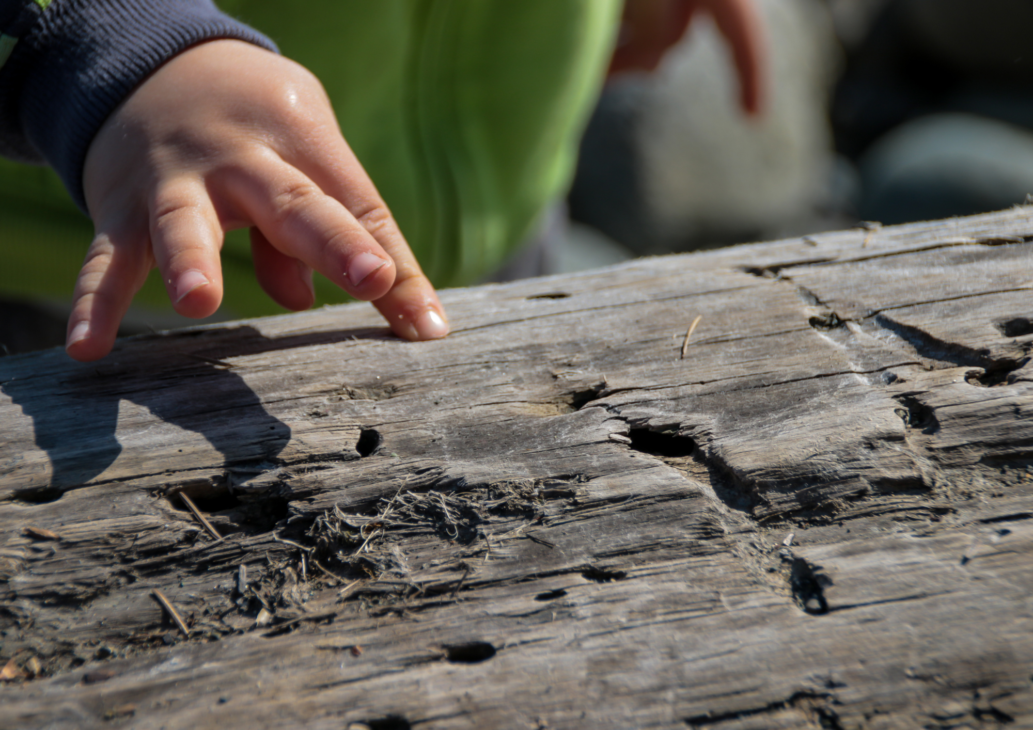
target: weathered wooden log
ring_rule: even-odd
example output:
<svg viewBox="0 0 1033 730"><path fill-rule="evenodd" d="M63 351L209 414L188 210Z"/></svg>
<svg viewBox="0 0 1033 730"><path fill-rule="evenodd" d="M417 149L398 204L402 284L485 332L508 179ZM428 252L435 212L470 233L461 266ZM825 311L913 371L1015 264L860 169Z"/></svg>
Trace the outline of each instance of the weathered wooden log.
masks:
<svg viewBox="0 0 1033 730"><path fill-rule="evenodd" d="M555 728L812 728L1033 727L1033 208L1020 208L988 216L876 230L858 230L633 263L590 273L444 292L455 332L442 342L409 343L393 338L366 304L129 339L98 364L75 364L58 351L0 359L0 612L0 727Z"/></svg>

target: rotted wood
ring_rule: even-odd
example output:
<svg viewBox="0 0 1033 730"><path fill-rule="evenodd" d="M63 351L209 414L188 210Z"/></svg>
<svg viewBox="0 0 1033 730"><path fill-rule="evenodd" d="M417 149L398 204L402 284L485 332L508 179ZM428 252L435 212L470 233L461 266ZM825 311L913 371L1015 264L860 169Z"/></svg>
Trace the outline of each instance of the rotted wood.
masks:
<svg viewBox="0 0 1033 730"><path fill-rule="evenodd" d="M394 339L366 304L126 340L98 364L76 365L58 351L0 359L0 728L134 727L431 728L977 728L1033 726L1033 211L1018 208L987 216L876 230L857 230L634 263L579 275L444 292L455 332L443 341L413 344Z"/></svg>

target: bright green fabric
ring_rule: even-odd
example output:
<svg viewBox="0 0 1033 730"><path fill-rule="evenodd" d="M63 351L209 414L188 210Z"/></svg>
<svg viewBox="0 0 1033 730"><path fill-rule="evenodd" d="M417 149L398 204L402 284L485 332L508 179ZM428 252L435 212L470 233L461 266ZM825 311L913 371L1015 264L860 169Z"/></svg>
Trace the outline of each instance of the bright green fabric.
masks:
<svg viewBox="0 0 1033 730"><path fill-rule="evenodd" d="M498 268L528 234L543 206L563 194L573 171L578 138L601 83L619 13L620 0L317 0L290 4L265 0L224 0L219 6L270 36L287 56L310 68L326 86L345 136L391 208L423 267L437 287L468 284ZM39 176L41 172L6 164L0 167L0 253L9 262L11 248L22 252L17 266L44 265L40 272L0 270L0 290L69 293L66 269L78 268L90 231L71 224L70 204L56 198L53 179L35 180L31 191L20 183L23 176ZM223 253L227 304L236 314L253 315L278 311L252 280L245 236L232 235ZM12 231L7 214L16 197L56 211L34 229L21 215ZM76 251L74 268L62 263L60 276L51 280L45 269L58 250ZM321 302L340 301L344 295L320 278L316 288ZM148 305L165 297L154 276L144 300ZM12 247L11 234L21 239Z"/></svg>

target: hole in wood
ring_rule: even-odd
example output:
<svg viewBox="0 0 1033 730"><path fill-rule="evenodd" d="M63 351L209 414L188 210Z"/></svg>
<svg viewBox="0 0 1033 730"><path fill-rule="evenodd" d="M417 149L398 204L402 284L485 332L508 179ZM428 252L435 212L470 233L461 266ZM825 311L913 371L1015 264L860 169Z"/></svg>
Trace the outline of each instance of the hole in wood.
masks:
<svg viewBox="0 0 1033 730"><path fill-rule="evenodd" d="M828 613L829 609L827 601L824 595L824 588L832 584L832 580L821 572L821 568L811 564L803 558L782 558L790 563L789 583L794 598L796 602L804 612L814 615L820 615Z"/></svg>
<svg viewBox="0 0 1033 730"><path fill-rule="evenodd" d="M777 277L777 273L781 266L772 266L770 267L741 267L740 270L748 274L756 277L772 279Z"/></svg>
<svg viewBox="0 0 1033 730"><path fill-rule="evenodd" d="M902 395L894 398L904 407L895 411L908 427L921 430L925 434L933 434L940 430L940 425L933 409L912 395Z"/></svg>
<svg viewBox="0 0 1033 730"><path fill-rule="evenodd" d="M933 486L927 483L921 475L913 475L896 478L871 479L871 483L874 490L877 494L906 495L918 496L927 494L932 490Z"/></svg>
<svg viewBox="0 0 1033 730"><path fill-rule="evenodd" d="M383 439L381 434L377 431L373 429L362 429L357 443L355 448L361 457L367 457L373 454L382 445Z"/></svg>
<svg viewBox="0 0 1033 730"><path fill-rule="evenodd" d="M1006 337L1018 337L1033 334L1033 320L1026 317L1015 317L1006 320L1002 320L995 323L995 327Z"/></svg>
<svg viewBox="0 0 1033 730"><path fill-rule="evenodd" d="M13 496L15 500L31 504L42 504L55 502L62 497L64 492L60 489L55 487L40 488L28 489L16 491Z"/></svg>
<svg viewBox="0 0 1033 730"><path fill-rule="evenodd" d="M244 515L244 520L246 524L261 531L271 530L280 522L288 518L290 511L290 501L281 497L270 497L256 500L245 504Z"/></svg>
<svg viewBox="0 0 1033 730"><path fill-rule="evenodd" d="M180 498L180 494L186 494L202 514L208 516L219 514L221 518L216 528L224 535L242 530L246 532L264 532L272 529L289 515L289 499L266 495L258 495L245 501L240 499L225 486L220 484L214 485L206 483L201 485L195 484L183 487L167 494L166 498L171 506L179 512L190 513L189 509Z"/></svg>
<svg viewBox="0 0 1033 730"><path fill-rule="evenodd" d="M583 578L596 582L611 582L624 579L627 575L626 571L615 570L611 570L594 566L589 566L580 572Z"/></svg>
<svg viewBox="0 0 1033 730"><path fill-rule="evenodd" d="M606 386L606 382L599 382L587 388L570 393L566 399L573 411L577 411L594 401L599 399Z"/></svg>
<svg viewBox="0 0 1033 730"><path fill-rule="evenodd" d="M240 500L225 488L194 489L189 488L176 491L170 495L170 504L179 511L188 512L188 508L179 497L180 493L185 493L202 513L209 514L234 509L240 506Z"/></svg>
<svg viewBox="0 0 1033 730"><path fill-rule="evenodd" d="M965 380L968 384L984 387L992 387L1004 384L1009 384L1011 373L1022 368L1029 363L1029 357L1018 361L1000 361L989 367L982 370L973 370L966 373Z"/></svg>
<svg viewBox="0 0 1033 730"><path fill-rule="evenodd" d="M828 312L818 316L809 318L809 324L813 329L825 331L833 330L844 326L843 322L835 312Z"/></svg>
<svg viewBox="0 0 1033 730"><path fill-rule="evenodd" d="M494 657L497 652L494 646L489 643L476 641L455 645L446 645L444 648L447 660L455 663L465 663L470 664L483 662Z"/></svg>
<svg viewBox="0 0 1033 730"><path fill-rule="evenodd" d="M549 293L546 293L534 295L527 297L527 300L550 299L555 300L569 298L572 294L561 292L553 292Z"/></svg>
<svg viewBox="0 0 1033 730"><path fill-rule="evenodd" d="M630 430L631 448L637 451L657 456L676 457L691 456L696 449L696 444L693 439L676 433L656 431L643 428L634 428Z"/></svg>
<svg viewBox="0 0 1033 730"><path fill-rule="evenodd" d="M533 600L541 602L555 600L567 596L567 591L562 589L553 590L541 593L535 596Z"/></svg>

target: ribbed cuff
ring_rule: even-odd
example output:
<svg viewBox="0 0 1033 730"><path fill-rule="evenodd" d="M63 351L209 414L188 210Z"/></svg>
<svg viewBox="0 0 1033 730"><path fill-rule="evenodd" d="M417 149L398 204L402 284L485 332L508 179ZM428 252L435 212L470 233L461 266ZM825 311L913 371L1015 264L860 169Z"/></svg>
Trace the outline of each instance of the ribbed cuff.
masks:
<svg viewBox="0 0 1033 730"><path fill-rule="evenodd" d="M240 39L276 52L276 46L266 37L220 12L210 0L55 0L40 20L40 27L21 41L15 53L24 77L19 106L21 128L28 143L58 173L78 206L86 211L82 182L82 171L89 146L104 121L141 81L173 56L202 41L219 38Z"/></svg>

